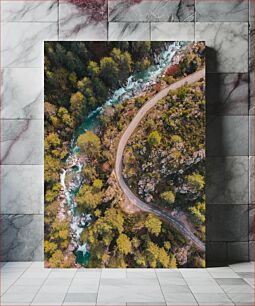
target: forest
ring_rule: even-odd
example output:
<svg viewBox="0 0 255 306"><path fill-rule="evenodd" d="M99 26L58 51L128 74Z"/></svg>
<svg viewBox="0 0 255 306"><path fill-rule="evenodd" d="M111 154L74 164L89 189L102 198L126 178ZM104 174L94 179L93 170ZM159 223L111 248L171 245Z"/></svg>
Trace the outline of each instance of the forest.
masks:
<svg viewBox="0 0 255 306"><path fill-rule="evenodd" d="M143 212L126 202L122 192L117 183L114 171L116 148L121 135L141 106L152 96L166 86L204 66L204 43L191 44L176 55L177 64L173 63L157 81L141 95L110 106L103 106L112 93L126 83L130 75L142 73L155 63L157 56L167 47L165 42L45 42L45 214L45 266L50 267L141 267L164 268L180 266L201 267L205 265L204 255L168 224L154 215ZM156 106L155 110L147 114L130 140L125 150L123 174L132 191L148 203L183 214L184 221L194 226L194 231L199 238L205 240L204 153L204 114L205 116L204 79L191 86L185 86L171 93ZM90 221L84 223L79 217L79 243L74 243L72 223L74 219L69 210L65 192L60 182L60 174L66 169L65 183L69 192L76 181L74 174L77 170L69 156L73 138L75 137L77 149L75 156L81 166L79 177L79 188L74 189L75 214L79 216L89 216ZM80 132L79 128L90 113L102 105L105 110L97 116L99 124L95 129ZM79 260L79 246L86 246L87 260Z"/></svg>

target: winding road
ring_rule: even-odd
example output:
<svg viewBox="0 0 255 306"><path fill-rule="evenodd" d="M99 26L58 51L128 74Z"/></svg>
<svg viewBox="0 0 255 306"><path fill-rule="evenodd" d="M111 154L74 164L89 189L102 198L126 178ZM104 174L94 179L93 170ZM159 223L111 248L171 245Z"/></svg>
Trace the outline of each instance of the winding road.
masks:
<svg viewBox="0 0 255 306"><path fill-rule="evenodd" d="M203 242L198 238L194 235L192 231L180 221L171 215L170 212L162 211L156 207L150 205L146 203L141 200L133 193L124 180L122 173L123 164L122 163L124 150L128 140L142 119L149 110L154 107L159 100L163 98L168 94L169 90L174 90L186 84L191 84L205 77L205 68L194 73L189 75L165 88L149 100L142 106L125 131L122 136L119 142L117 150L115 165L115 171L118 182L127 199L140 209L149 213L153 213L162 219L167 221L188 240L190 240L195 245L197 249L203 252L205 251L205 246Z"/></svg>

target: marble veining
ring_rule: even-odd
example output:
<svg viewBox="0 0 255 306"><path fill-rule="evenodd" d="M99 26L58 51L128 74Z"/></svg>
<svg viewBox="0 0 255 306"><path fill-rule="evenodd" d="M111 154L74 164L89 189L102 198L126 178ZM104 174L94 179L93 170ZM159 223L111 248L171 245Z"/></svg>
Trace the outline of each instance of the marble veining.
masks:
<svg viewBox="0 0 255 306"><path fill-rule="evenodd" d="M207 55L207 72L236 73L244 72L248 72L248 23L232 22L224 22L220 23L214 22L197 22L195 29L195 39L199 41L200 40L205 40L208 48Z"/></svg>
<svg viewBox="0 0 255 306"><path fill-rule="evenodd" d="M1 184L1 205L0 209L2 214L43 214L43 166L33 165L1 165L1 173L2 177Z"/></svg>
<svg viewBox="0 0 255 306"><path fill-rule="evenodd" d="M145 22L152 21L159 22L163 21L172 22L189 22L194 21L194 0L170 0L172 1L164 0L142 0L138 1L124 0L108 0L108 15L109 21L139 22Z"/></svg>
<svg viewBox="0 0 255 306"><path fill-rule="evenodd" d="M19 67L37 67L42 69L43 65L43 40L57 40L58 36L57 35L57 23L27 22L7 22L2 24L1 31L2 29L2 68L10 67L14 68Z"/></svg>
<svg viewBox="0 0 255 306"><path fill-rule="evenodd" d="M250 241L254 241L254 237L255 239L254 234L254 205L252 204L250 205L249 206L249 239Z"/></svg>
<svg viewBox="0 0 255 306"><path fill-rule="evenodd" d="M248 22L248 12L249 4L247 0L239 0L223 1L213 0L208 1L202 0L196 0L196 21L203 21L207 22L212 21L224 21L239 22L237 21Z"/></svg>
<svg viewBox="0 0 255 306"><path fill-rule="evenodd" d="M8 0L3 0L1 9L2 11L2 21L6 22L7 21L16 21L29 22L36 21L36 22L40 21L47 22L45 21L52 22L57 22L58 16L58 0L37 1L15 0L10 1Z"/></svg>
<svg viewBox="0 0 255 306"><path fill-rule="evenodd" d="M233 156L231 157L207 157L206 166L206 191L207 207L213 204L219 205L226 204L248 204L248 190L249 186L248 169L248 156Z"/></svg>
<svg viewBox="0 0 255 306"><path fill-rule="evenodd" d="M86 41L93 40L101 41L99 40L107 40L107 23L105 20L97 21L93 20L85 11L80 9L77 5L72 4L65 1L60 1L59 6L59 40L82 40Z"/></svg>
<svg viewBox="0 0 255 306"><path fill-rule="evenodd" d="M206 138L206 142L207 156L243 156L248 155L248 150L249 146L248 139L248 116L208 116L207 119Z"/></svg>
<svg viewBox="0 0 255 306"><path fill-rule="evenodd" d="M254 111L254 106L255 102L254 97L254 33L254 22L250 25L249 30L249 78L249 98L250 96L249 105L249 113L253 115L255 114Z"/></svg>
<svg viewBox="0 0 255 306"><path fill-rule="evenodd" d="M41 68L6 68L2 70L2 78L1 95L2 101L1 118L8 119L43 119L43 74Z"/></svg>
<svg viewBox="0 0 255 306"><path fill-rule="evenodd" d="M249 154L250 156L254 156L255 154L254 155L255 150L254 145L254 116L249 116Z"/></svg>
<svg viewBox="0 0 255 306"><path fill-rule="evenodd" d="M162 22L158 23L152 23L151 26L151 39L157 41L165 40L168 41L194 41L195 36L195 32L194 23L184 23L180 22L180 23L175 22L173 23Z"/></svg>
<svg viewBox="0 0 255 306"><path fill-rule="evenodd" d="M1 164L11 164L15 165L20 164L34 164L43 165L43 120L1 120Z"/></svg>
<svg viewBox="0 0 255 306"><path fill-rule="evenodd" d="M255 205L254 204L254 156L250 156L249 159L249 204ZM254 219L253 220L254 222Z"/></svg>
<svg viewBox="0 0 255 306"><path fill-rule="evenodd" d="M212 115L248 115L248 74L236 73L223 74L221 73L208 73L206 77L207 82L206 85L206 92L207 114Z"/></svg>
<svg viewBox="0 0 255 306"><path fill-rule="evenodd" d="M150 27L149 23L134 23L116 22L112 22L110 23L109 24L109 40L117 41L124 40L136 41L138 40L143 41L150 40Z"/></svg>
<svg viewBox="0 0 255 306"><path fill-rule="evenodd" d="M252 24L252 21L254 24L254 0L249 0L249 20Z"/></svg>
<svg viewBox="0 0 255 306"><path fill-rule="evenodd" d="M24 259L29 260L43 260L43 215L0 215L1 229L0 229L2 240L1 257L1 261L24 261Z"/></svg>

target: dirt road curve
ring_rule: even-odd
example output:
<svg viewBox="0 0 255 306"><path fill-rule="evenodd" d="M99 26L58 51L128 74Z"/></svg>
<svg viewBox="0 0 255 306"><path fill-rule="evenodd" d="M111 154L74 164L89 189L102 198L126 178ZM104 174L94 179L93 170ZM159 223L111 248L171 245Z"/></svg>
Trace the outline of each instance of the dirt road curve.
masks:
<svg viewBox="0 0 255 306"><path fill-rule="evenodd" d="M205 69L202 69L172 84L164 89L158 93L143 105L131 122L125 131L121 138L119 142L116 156L115 167L116 176L119 184L125 195L132 203L142 210L148 212L153 213L162 219L166 220L170 224L178 231L185 236L187 240L191 240L198 250L205 251L205 246L203 242L198 239L188 227L187 227L180 221L174 217L169 213L164 212L157 208L140 200L130 189L125 182L122 173L122 159L125 147L130 137L138 125L141 120L150 109L155 106L158 101L163 98L168 94L169 90L174 90L186 84L191 84L205 77Z"/></svg>

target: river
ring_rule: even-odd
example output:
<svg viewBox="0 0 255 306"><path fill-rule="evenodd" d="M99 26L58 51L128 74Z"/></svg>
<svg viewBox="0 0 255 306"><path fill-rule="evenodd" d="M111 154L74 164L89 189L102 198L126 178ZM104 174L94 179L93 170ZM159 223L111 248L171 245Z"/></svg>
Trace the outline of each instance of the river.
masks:
<svg viewBox="0 0 255 306"><path fill-rule="evenodd" d="M62 204L65 204L71 219L71 235L72 239L71 243L76 250L77 262L82 265L86 266L89 260L90 254L90 249L88 243L82 244L80 241L80 235L84 228L90 225L94 218L89 214L84 214L80 215L76 208L75 196L82 185L82 170L84 165L79 158L79 149L76 144L78 136L88 130L94 130L99 124L98 116L103 113L105 107L120 103L126 99L132 98L140 94L157 81L158 77L163 73L166 67L170 65L172 59L176 52L184 46L184 43L176 42L172 43L166 43L165 50L160 53L160 55L155 58L155 63L142 73L137 73L132 75L128 78L127 82L123 87L119 88L113 92L103 106L96 109L88 115L80 126L75 132L72 139L69 154L66 160L66 168L61 170L60 181L64 195L64 200ZM72 178L67 187L67 175Z"/></svg>

